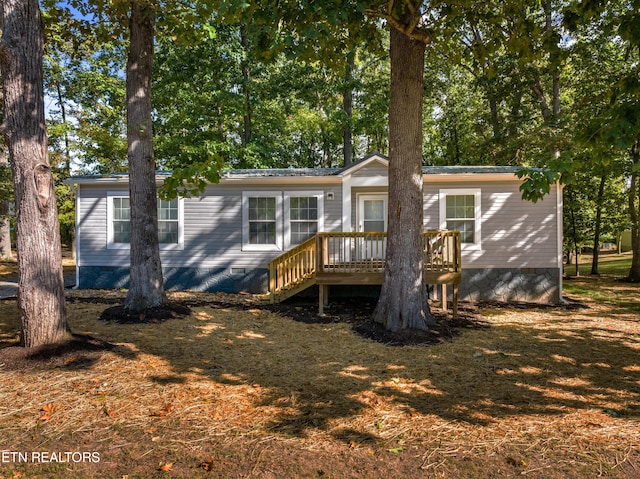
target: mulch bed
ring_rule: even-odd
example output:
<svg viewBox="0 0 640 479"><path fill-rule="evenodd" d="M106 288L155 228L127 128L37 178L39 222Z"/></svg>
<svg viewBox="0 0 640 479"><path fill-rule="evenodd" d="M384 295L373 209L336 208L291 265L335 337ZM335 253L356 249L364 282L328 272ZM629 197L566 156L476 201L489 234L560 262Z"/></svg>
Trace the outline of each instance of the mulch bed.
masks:
<svg viewBox="0 0 640 479"><path fill-rule="evenodd" d="M112 350L114 346L107 342L85 335L71 335L70 339L57 343L43 346L38 348L28 349L18 346L11 346L0 349L0 365L7 370L45 370L57 368L63 368L67 369L88 367L97 361L103 352Z"/></svg>
<svg viewBox="0 0 640 479"><path fill-rule="evenodd" d="M146 309L140 312L134 312L121 305L119 305L108 308L101 314L99 319L106 321L112 321L118 323L158 323L166 320L182 318L191 315L191 309L186 305L180 302L170 302L165 305Z"/></svg>
<svg viewBox="0 0 640 479"><path fill-rule="evenodd" d="M184 318L191 313L191 308L202 307L210 307L218 309L230 309L238 311L255 310L269 311L305 324L319 324L348 323L356 333L365 338L390 346L431 345L453 340L463 329L489 328L489 323L478 312L479 305L467 304L460 305L458 318L453 319L451 312L444 312L434 306L430 309L436 323L427 331L413 329L397 332L387 331L383 325L370 321L377 302L376 298L360 297L334 298L321 317L318 313L317 297L295 298L276 304L269 304L249 296L238 295L233 301L233 295L221 295L201 293L199 297L195 295L172 301L163 307L151 308L141 313L132 313L121 306L122 299L117 297L104 297L99 295L67 298L68 303L117 304L105 310L100 316L101 320L124 324L157 323L168 320ZM523 305L522 308L529 309L532 305ZM505 307L496 302L495 307ZM486 303L483 307L492 304Z"/></svg>

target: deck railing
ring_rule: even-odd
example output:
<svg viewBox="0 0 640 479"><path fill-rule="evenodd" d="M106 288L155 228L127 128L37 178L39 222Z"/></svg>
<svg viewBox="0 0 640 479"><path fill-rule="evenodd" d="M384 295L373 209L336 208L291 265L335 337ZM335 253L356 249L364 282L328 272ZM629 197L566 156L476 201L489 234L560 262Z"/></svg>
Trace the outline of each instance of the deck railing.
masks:
<svg viewBox="0 0 640 479"><path fill-rule="evenodd" d="M387 243L387 232L324 232L319 233L275 259L269 263L269 290L273 301L277 295L289 296L313 283L317 273L321 273L326 281L326 275L334 273L343 277L368 274L379 275L384 271ZM426 275L439 283L449 282L449 273L461 273L461 252L460 233L456 231L424 231L424 268Z"/></svg>
<svg viewBox="0 0 640 479"><path fill-rule="evenodd" d="M317 233L317 271L325 273L375 273L383 271L387 244L387 232L354 232L346 233L337 232L333 233ZM426 272L443 273L461 272L461 260L460 233L456 231L424 231L424 268Z"/></svg>
<svg viewBox="0 0 640 479"><path fill-rule="evenodd" d="M316 238L312 237L273 260L269 264L269 291L273 302L275 295L285 290L294 288L309 280L314 277L316 270Z"/></svg>

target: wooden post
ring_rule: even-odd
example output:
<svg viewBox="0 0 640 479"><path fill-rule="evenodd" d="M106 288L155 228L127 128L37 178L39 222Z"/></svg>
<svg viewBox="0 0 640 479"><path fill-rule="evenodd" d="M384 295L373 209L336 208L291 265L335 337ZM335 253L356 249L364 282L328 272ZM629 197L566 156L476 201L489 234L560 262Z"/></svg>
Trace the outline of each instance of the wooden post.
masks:
<svg viewBox="0 0 640 479"><path fill-rule="evenodd" d="M443 311L447 311L447 286L446 284L442 284L442 307Z"/></svg>
<svg viewBox="0 0 640 479"><path fill-rule="evenodd" d="M320 316L324 315L324 308L328 303L328 286L320 283L319 288L319 314Z"/></svg>

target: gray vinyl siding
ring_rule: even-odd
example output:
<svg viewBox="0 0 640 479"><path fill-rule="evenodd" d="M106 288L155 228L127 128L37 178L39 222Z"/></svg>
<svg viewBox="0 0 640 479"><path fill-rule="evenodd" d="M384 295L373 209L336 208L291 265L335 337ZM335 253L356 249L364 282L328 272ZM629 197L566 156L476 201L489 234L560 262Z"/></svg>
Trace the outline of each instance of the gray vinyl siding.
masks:
<svg viewBox="0 0 640 479"><path fill-rule="evenodd" d="M387 166L381 163L376 161L371 163L365 167L364 167L353 172L351 176L353 178L363 178L384 177L388 177L388 171Z"/></svg>
<svg viewBox="0 0 640 479"><path fill-rule="evenodd" d="M121 192L125 196L129 195L128 186L108 185L81 185L79 191L79 229L78 233L80 240L78 254L79 266L95 265L116 266L125 266L129 264L130 258L129 250L113 250L107 249L107 192Z"/></svg>
<svg viewBox="0 0 640 479"><path fill-rule="evenodd" d="M342 190L340 185L329 185L315 184L302 186L285 187L267 186L210 185L202 196L184 199L184 249L161 250L162 267L235 268L265 268L270 260L279 255L281 251L242 251L242 191L262 191L293 192L324 191L324 231L340 231L342 212ZM107 249L107 193L121 192L128 196L128 187L82 185L80 189L80 266L129 266L129 249ZM334 200L328 200L326 192L333 192Z"/></svg>
<svg viewBox="0 0 640 479"><path fill-rule="evenodd" d="M425 229L439 229L439 189L459 189L479 188L481 192L481 244L479 250L463 250L463 268L558 268L558 245L557 190L554 185L549 195L537 203L533 203L522 200L518 181L503 182L473 182L437 184L425 184Z"/></svg>

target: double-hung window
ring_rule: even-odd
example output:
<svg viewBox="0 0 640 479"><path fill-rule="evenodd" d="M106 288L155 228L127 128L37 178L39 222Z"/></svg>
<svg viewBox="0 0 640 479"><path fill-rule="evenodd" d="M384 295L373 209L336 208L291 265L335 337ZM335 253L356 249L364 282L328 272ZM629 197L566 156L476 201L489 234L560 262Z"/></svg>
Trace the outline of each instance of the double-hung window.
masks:
<svg viewBox="0 0 640 479"><path fill-rule="evenodd" d="M130 198L120 193L107 193L107 218L108 223L107 232L107 249L129 249L131 240L131 228L130 224L131 214ZM157 199L158 227L158 238L161 249L183 248L182 231L182 200L178 198L170 200Z"/></svg>
<svg viewBox="0 0 640 479"><path fill-rule="evenodd" d="M179 244L179 208L178 199L173 199L169 201L158 199L158 238L160 244Z"/></svg>
<svg viewBox="0 0 640 479"><path fill-rule="evenodd" d="M279 251L296 245L308 239L323 229L324 205L324 193L320 191L289 192L277 191L244 191L243 196L243 250L254 251Z"/></svg>
<svg viewBox="0 0 640 479"><path fill-rule="evenodd" d="M323 200L324 196L323 192L287 192L285 195L285 235L287 247L293 246L303 242L313 236L318 232L323 230L324 204Z"/></svg>
<svg viewBox="0 0 640 479"><path fill-rule="evenodd" d="M481 201L480 189L442 189L439 196L440 202L440 228L443 229L460 231L462 246L466 249L480 248L481 230Z"/></svg>
<svg viewBox="0 0 640 479"><path fill-rule="evenodd" d="M282 221L282 196L281 192L258 191L256 192L243 192L243 208L242 212L243 220L243 249L250 250L260 250L265 251L282 250L282 229L281 225Z"/></svg>
<svg viewBox="0 0 640 479"><path fill-rule="evenodd" d="M112 242L115 244L130 244L130 202L128 197L112 197Z"/></svg>

